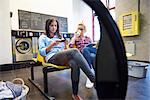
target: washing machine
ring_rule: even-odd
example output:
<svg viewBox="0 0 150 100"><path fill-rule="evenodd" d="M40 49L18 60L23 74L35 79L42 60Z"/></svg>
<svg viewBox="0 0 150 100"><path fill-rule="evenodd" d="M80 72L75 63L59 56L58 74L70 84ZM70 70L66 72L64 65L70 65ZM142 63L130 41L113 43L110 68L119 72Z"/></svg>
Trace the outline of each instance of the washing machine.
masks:
<svg viewBox="0 0 150 100"><path fill-rule="evenodd" d="M14 34L15 39L14 37L14 42L13 49L14 47L13 51L13 55L15 55L15 59L13 59L13 62L21 61L25 61L32 60L33 55L32 50L32 35L31 37L32 34L26 31L17 31L15 35Z"/></svg>

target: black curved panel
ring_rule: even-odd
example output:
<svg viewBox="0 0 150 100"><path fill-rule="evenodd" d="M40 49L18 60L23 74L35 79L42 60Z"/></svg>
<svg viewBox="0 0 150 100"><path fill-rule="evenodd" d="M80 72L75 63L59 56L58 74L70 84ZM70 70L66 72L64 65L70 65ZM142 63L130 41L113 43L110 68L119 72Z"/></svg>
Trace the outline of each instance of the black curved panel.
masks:
<svg viewBox="0 0 150 100"><path fill-rule="evenodd" d="M99 42L99 45L96 57L96 88L99 100L100 99L115 99L113 100L120 99L125 99L127 88L128 76L127 63L127 59L125 53L125 48L118 28L115 22L107 9L100 0L82 0L86 3L93 9L98 16L99 21L101 28L101 38Z"/></svg>

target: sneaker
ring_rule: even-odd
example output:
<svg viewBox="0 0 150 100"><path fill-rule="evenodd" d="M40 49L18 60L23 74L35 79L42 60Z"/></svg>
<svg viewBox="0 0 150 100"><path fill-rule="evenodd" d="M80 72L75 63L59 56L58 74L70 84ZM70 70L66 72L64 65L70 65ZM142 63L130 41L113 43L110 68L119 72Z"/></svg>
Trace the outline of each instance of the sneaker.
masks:
<svg viewBox="0 0 150 100"><path fill-rule="evenodd" d="M91 64L91 69L92 73L96 74L95 73L95 70L94 70L92 65Z"/></svg>
<svg viewBox="0 0 150 100"><path fill-rule="evenodd" d="M78 95L72 95L72 99L75 100L84 100Z"/></svg>
<svg viewBox="0 0 150 100"><path fill-rule="evenodd" d="M87 88L92 88L94 84L94 83L91 82L87 76L86 87Z"/></svg>

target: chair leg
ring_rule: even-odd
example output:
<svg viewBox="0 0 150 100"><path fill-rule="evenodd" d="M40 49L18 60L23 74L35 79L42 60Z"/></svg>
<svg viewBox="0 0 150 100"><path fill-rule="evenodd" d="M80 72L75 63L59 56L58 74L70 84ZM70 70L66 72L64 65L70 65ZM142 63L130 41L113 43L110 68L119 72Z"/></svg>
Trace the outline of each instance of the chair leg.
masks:
<svg viewBox="0 0 150 100"><path fill-rule="evenodd" d="M32 64L31 69L31 80L34 80L34 66Z"/></svg>
<svg viewBox="0 0 150 100"><path fill-rule="evenodd" d="M43 70L43 74L44 78L43 76L44 82L43 80L44 84L44 92L47 93L48 93L48 79L47 75L48 77L47 72L47 67L44 67Z"/></svg>

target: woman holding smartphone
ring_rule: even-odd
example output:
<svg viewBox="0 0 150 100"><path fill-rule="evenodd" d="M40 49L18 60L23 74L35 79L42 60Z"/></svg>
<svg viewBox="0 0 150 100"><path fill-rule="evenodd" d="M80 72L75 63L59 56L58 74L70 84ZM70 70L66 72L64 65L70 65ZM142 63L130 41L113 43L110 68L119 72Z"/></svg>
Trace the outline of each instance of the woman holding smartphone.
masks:
<svg viewBox="0 0 150 100"><path fill-rule="evenodd" d="M53 18L46 20L45 30L46 32L39 37L39 51L41 55L45 57L46 62L52 63L58 65L66 66L71 68L71 75L72 87L73 93L72 98L75 100L82 100L80 96L78 94L78 87L79 83L80 69L81 67L82 70L92 82L95 82L95 74L91 71L89 66L86 60L82 55L78 49L74 48L69 49L65 49L66 47L65 42L62 42L61 39L62 38L60 34L59 33L59 25L58 21L54 18Z"/></svg>

